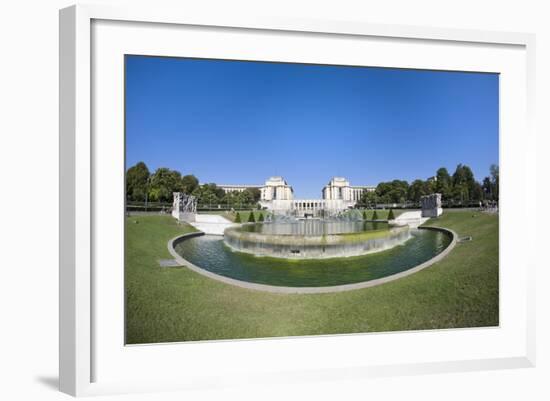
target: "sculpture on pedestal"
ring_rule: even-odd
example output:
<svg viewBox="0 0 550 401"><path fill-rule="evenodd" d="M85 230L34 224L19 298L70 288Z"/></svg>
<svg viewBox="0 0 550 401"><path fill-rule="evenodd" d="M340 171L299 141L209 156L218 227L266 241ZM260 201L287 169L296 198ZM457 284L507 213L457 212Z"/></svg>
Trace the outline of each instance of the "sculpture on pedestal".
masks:
<svg viewBox="0 0 550 401"><path fill-rule="evenodd" d="M435 193L428 195L422 196L420 200L422 209L422 217L437 217L442 214L441 197L441 193Z"/></svg>
<svg viewBox="0 0 550 401"><path fill-rule="evenodd" d="M180 221L194 222L197 208L197 200L195 196L190 195L180 192L173 192L173 199L172 216Z"/></svg>

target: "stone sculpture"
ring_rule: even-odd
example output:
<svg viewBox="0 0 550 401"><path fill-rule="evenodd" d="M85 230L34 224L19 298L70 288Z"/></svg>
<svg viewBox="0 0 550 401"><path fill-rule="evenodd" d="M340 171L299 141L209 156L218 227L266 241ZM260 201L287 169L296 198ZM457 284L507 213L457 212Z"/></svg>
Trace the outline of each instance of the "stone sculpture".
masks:
<svg viewBox="0 0 550 401"><path fill-rule="evenodd" d="M441 199L441 193L433 193L433 194L422 196L420 200L422 209L422 217L437 217L442 214Z"/></svg>

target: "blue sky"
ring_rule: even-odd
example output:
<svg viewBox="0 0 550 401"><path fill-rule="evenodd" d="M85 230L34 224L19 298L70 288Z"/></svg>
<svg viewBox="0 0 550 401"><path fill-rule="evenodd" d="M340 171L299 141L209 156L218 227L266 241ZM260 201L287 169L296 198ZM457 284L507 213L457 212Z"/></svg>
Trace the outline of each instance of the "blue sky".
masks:
<svg viewBox="0 0 550 401"><path fill-rule="evenodd" d="M492 74L334 66L127 56L126 66L126 167L143 160L152 171L159 167L166 167L197 176L202 183L211 182L222 184L262 184L269 176L281 175L293 186L296 197L320 197L321 188L334 176L346 176L353 185L375 185L381 181L425 179L433 175L440 166L446 166L451 175L459 162L469 165L480 182L489 172L489 165L498 162L498 75Z"/></svg>

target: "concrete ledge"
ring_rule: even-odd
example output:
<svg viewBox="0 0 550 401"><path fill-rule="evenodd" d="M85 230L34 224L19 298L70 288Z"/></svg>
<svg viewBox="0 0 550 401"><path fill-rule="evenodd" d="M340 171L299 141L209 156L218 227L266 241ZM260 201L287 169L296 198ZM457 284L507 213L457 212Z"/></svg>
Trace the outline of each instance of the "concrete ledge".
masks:
<svg viewBox="0 0 550 401"><path fill-rule="evenodd" d="M403 244L411 238L409 227L394 227L355 233L346 233L319 235L291 234L269 234L243 231L242 227L229 228L224 231L224 241L227 246L236 251L254 255L296 260L317 259L324 259L349 256L360 256L383 251Z"/></svg>
<svg viewBox="0 0 550 401"><path fill-rule="evenodd" d="M356 283L332 286L314 287L295 287L275 286L248 282L227 277L205 270L191 263L178 254L175 250L175 246L182 241L190 238L205 235L201 232L188 233L169 240L167 246L170 253L180 264L201 275L224 283L251 290L264 291L273 293L296 294L307 294L330 293L362 289L376 286L396 280L400 278L408 276L426 268L439 261L448 255L457 244L458 236L454 231L446 228L434 227L421 227L418 229L437 230L442 231L451 235L451 242L442 252L431 259L419 265L404 271L392 275L377 279Z"/></svg>

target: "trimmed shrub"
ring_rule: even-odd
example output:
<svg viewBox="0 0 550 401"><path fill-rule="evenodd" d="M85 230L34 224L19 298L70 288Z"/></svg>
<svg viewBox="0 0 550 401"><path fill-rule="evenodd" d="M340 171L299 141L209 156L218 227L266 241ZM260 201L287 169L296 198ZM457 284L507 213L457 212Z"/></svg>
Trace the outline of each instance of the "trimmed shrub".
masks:
<svg viewBox="0 0 550 401"><path fill-rule="evenodd" d="M264 218L263 213L260 213L258 220L259 222L263 222L264 220Z"/></svg>
<svg viewBox="0 0 550 401"><path fill-rule="evenodd" d="M388 220L394 220L395 218L394 214L393 209L390 209L388 216Z"/></svg>
<svg viewBox="0 0 550 401"><path fill-rule="evenodd" d="M365 211L363 211L363 216L362 214L363 220L367 220L367 212Z"/></svg>
<svg viewBox="0 0 550 401"><path fill-rule="evenodd" d="M375 210L372 217L372 220L378 220L378 215L376 210Z"/></svg>
<svg viewBox="0 0 550 401"><path fill-rule="evenodd" d="M238 211L235 218L235 222L237 223L241 223L241 217L239 212Z"/></svg>
<svg viewBox="0 0 550 401"><path fill-rule="evenodd" d="M254 213L252 210L249 215L248 222L250 223L254 223L255 221Z"/></svg>

